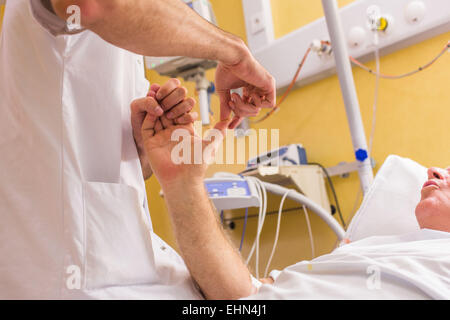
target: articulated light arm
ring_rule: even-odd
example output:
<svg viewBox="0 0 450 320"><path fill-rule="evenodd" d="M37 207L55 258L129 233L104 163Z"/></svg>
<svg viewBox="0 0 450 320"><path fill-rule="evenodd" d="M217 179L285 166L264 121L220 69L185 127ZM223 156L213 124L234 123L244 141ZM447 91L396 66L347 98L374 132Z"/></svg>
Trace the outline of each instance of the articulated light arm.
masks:
<svg viewBox="0 0 450 320"><path fill-rule="evenodd" d="M366 138L357 95L350 61L344 31L339 14L336 0L322 0L326 20L335 59L337 71L345 106L352 138L352 141L355 152L355 156L360 164L358 170L361 186L365 195L373 181L373 173L369 156Z"/></svg>

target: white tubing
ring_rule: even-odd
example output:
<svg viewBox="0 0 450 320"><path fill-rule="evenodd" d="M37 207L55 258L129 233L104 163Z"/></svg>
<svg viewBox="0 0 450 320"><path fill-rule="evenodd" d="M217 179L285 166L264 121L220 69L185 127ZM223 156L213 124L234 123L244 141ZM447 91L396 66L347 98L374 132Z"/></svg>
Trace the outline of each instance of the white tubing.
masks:
<svg viewBox="0 0 450 320"><path fill-rule="evenodd" d="M247 258L246 263L248 265L250 260L252 257L254 252L256 251L255 264L255 273L257 278L259 278L259 249L260 237L261 233L264 223L267 210L267 193L263 182L256 178L252 177L246 177L253 181L257 190L260 205L259 210L258 219L257 232L256 237L250 252Z"/></svg>
<svg viewBox="0 0 450 320"><path fill-rule="evenodd" d="M276 232L275 238L272 250L268 260L264 274L264 278L267 278L268 274L268 271L274 255L277 246L279 235L281 221L282 211L285 200L287 196L290 192L293 192L293 190L288 190L283 196L280 203L278 214Z"/></svg>
<svg viewBox="0 0 450 320"><path fill-rule="evenodd" d="M261 182L264 186L267 191L277 195L281 196L285 195L287 191L292 190L286 197L301 204L305 206L311 210L315 213L323 220L324 220L337 236L339 241L343 240L345 235L345 231L335 219L326 211L322 207L303 195L294 190L282 187L278 185L265 182Z"/></svg>
<svg viewBox="0 0 450 320"><path fill-rule="evenodd" d="M380 80L380 62L379 41L379 37L378 32L376 29L374 32L374 43L375 49L374 49L376 68L375 89L373 107L372 126L371 133L369 139L369 155L372 156L373 147L373 143L375 134L377 119L377 111L379 94Z"/></svg>
<svg viewBox="0 0 450 320"><path fill-rule="evenodd" d="M302 208L304 212L305 217L308 230L310 240L311 250L311 260L315 258L315 249L313 237L312 232L311 224L309 219L309 215L304 205Z"/></svg>

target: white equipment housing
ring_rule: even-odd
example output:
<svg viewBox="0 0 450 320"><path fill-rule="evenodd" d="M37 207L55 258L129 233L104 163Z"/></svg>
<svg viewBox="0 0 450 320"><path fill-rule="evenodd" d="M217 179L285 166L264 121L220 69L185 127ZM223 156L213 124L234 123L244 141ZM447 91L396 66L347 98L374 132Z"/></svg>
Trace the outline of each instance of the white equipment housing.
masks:
<svg viewBox="0 0 450 320"><path fill-rule="evenodd" d="M257 195L256 188L251 180L238 176L239 175L222 177L216 175L213 178L205 179L205 186L211 199L218 211L251 207L256 207L260 205L259 198Z"/></svg>
<svg viewBox="0 0 450 320"><path fill-rule="evenodd" d="M267 166L283 166L302 165L306 165L307 163L306 151L301 144L293 144L285 146L278 149L272 150L264 154L258 156L249 160L247 164L247 169L254 168L260 165Z"/></svg>
<svg viewBox="0 0 450 320"><path fill-rule="evenodd" d="M254 207L258 207L262 204L257 193L255 185L251 178L247 178L232 174L222 173L218 173L213 178L205 179L205 184L211 200L214 204L218 211ZM303 195L293 189L289 189L276 184L261 181L261 183L267 191L273 194L283 196L289 190L288 198L302 205L311 210L321 218L333 231L337 236L340 241L345 237L345 231L333 217L330 213L325 210L317 203Z"/></svg>

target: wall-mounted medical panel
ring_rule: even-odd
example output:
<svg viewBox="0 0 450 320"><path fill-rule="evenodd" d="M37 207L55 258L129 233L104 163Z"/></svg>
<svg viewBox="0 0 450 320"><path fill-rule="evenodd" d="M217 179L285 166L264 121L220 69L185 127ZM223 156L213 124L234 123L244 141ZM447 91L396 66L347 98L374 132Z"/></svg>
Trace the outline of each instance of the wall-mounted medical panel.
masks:
<svg viewBox="0 0 450 320"><path fill-rule="evenodd" d="M382 55L387 54L443 33L450 31L450 0L434 0L430 1L422 0L358 0L344 7L339 10L347 39L350 55L362 61L366 61L372 58L374 50L374 33L369 29L368 17L370 8L374 6L379 7L379 13L386 18L389 24L386 31L379 31L379 48ZM257 59L275 78L280 92L290 84L301 60L313 40L329 40L325 19L321 18L276 40L270 41L252 41L259 34L254 30L247 30L248 41L252 51ZM335 73L335 64L334 59L331 55L311 53L303 67L296 86L301 86L322 79ZM258 12L267 8L258 4L259 0L243 0L247 27L255 17L254 9ZM265 19L264 23L272 23L271 19ZM267 16L267 13L258 13L259 16Z"/></svg>

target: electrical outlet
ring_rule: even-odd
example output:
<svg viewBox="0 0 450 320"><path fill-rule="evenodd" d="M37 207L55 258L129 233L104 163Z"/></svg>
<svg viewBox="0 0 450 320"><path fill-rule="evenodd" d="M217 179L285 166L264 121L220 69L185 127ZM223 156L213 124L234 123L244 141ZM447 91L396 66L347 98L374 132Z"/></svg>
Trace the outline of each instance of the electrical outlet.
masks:
<svg viewBox="0 0 450 320"><path fill-rule="evenodd" d="M425 4L421 1L412 1L412 2L408 4L405 10L405 17L408 22L412 24L420 23L424 18L426 14L427 9Z"/></svg>
<svg viewBox="0 0 450 320"><path fill-rule="evenodd" d="M251 16L251 30L253 35L254 35L260 32L264 31L265 27L264 19L264 15L263 12L258 12Z"/></svg>
<svg viewBox="0 0 450 320"><path fill-rule="evenodd" d="M348 42L350 47L353 48L360 48L366 42L367 34L366 30L360 26L356 26L351 29L348 35Z"/></svg>

